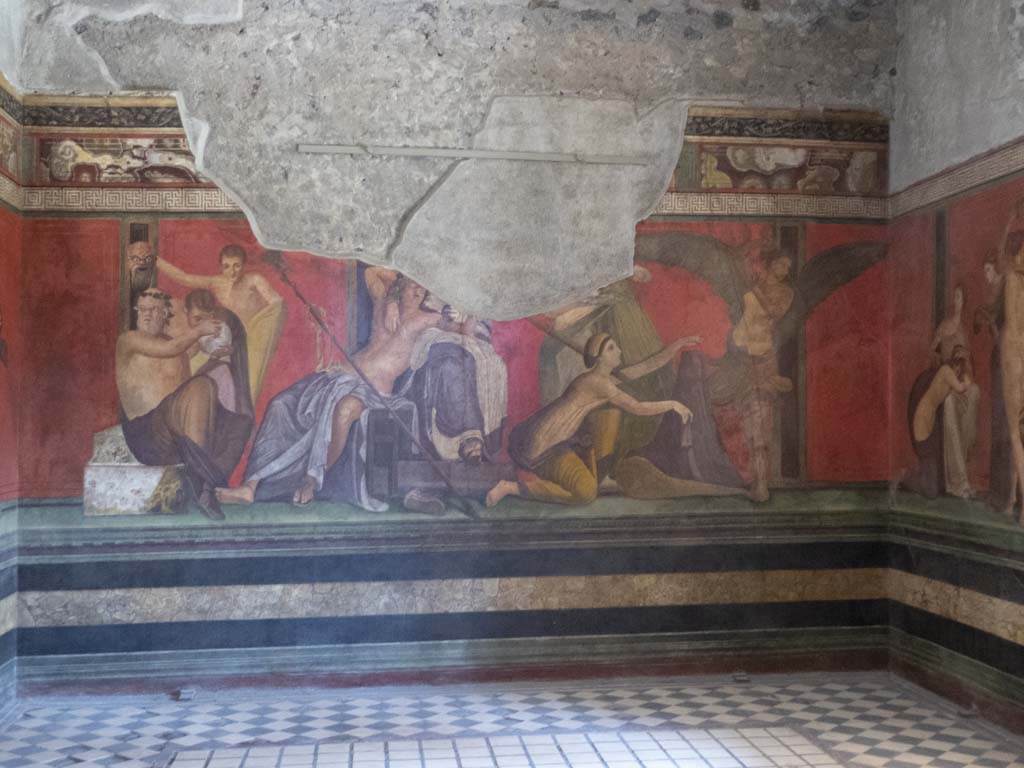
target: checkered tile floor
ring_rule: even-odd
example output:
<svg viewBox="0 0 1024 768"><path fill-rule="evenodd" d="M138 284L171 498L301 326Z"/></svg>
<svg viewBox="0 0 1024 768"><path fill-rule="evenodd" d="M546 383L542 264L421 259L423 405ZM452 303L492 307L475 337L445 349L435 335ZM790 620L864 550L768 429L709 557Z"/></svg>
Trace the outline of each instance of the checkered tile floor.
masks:
<svg viewBox="0 0 1024 768"><path fill-rule="evenodd" d="M641 731L656 741L682 739L693 745L690 732L703 731L728 753L724 738L753 740L752 731L767 732L762 738L803 737L838 765L903 768L1024 768L1024 743L980 720L960 716L942 700L882 673L755 677L749 682L676 679L580 683L520 684L400 689L199 691L194 701L177 702L149 697L35 698L23 702L21 717L0 733L0 768L108 765L120 768L160 768L181 759L173 768L240 768L277 768L312 766L308 758L349 753L386 749L383 744L444 741L439 749L457 751L453 763L424 765L428 768L487 768L462 761L459 743L468 738L486 742L492 750L500 737L546 738L561 758L568 752L549 735L617 738L628 748ZM725 768L701 757L701 762L681 763L670 757L652 768ZM647 764L634 756L598 764L610 768ZM547 766L528 757L522 768ZM789 768L768 754L777 768Z"/></svg>
<svg viewBox="0 0 1024 768"><path fill-rule="evenodd" d="M569 734L512 736L439 740L331 743L303 746L182 752L175 756L170 768L381 768L621 768L810 768L840 768L836 760L803 736L790 728L772 729L729 729L666 731L589 732Z"/></svg>

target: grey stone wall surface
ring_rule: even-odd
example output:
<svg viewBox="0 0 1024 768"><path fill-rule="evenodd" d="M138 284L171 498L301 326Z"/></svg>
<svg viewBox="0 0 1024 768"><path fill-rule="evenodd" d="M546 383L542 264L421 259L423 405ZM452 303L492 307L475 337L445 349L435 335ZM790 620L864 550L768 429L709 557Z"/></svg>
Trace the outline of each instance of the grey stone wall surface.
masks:
<svg viewBox="0 0 1024 768"><path fill-rule="evenodd" d="M26 8L22 2L0 2L0 71L12 82L18 82L20 78L22 39L25 32L26 22L25 16Z"/></svg>
<svg viewBox="0 0 1024 768"><path fill-rule="evenodd" d="M1024 3L1019 0L900 0L898 14L900 38L891 140L891 189L895 191L1016 138L1024 134Z"/></svg>
<svg viewBox="0 0 1024 768"><path fill-rule="evenodd" d="M896 27L895 0L397 0L390 2L319 0L150 0L29 0L18 79L27 91L170 91L177 94L200 168L239 200L264 245L395 265L459 308L501 319L548 309L631 273L633 227L654 205L667 184L678 153L687 102L717 98L757 106L890 108ZM299 143L465 148L631 155L643 166L305 154L295 151Z"/></svg>

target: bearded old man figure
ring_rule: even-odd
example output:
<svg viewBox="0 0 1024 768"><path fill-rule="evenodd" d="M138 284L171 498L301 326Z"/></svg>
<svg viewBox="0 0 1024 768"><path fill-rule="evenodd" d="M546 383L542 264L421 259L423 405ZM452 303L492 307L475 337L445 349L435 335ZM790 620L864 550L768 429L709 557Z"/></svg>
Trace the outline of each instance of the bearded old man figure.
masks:
<svg viewBox="0 0 1024 768"><path fill-rule="evenodd" d="M224 519L213 489L225 484L240 459L252 425L251 403L244 391L234 390L230 405L245 410L244 403L249 402L247 414L224 406L216 369L225 364L223 344L206 344L214 361L194 375L190 373L189 353L206 337L219 337L225 325L235 325L237 334L241 325L228 317L225 310L203 312L201 299L193 300L188 331L172 339L165 331L171 315L169 295L151 288L139 294L135 307L138 328L121 333L116 346L116 377L122 426L125 439L134 456L143 464L158 465L184 464L202 513L212 519ZM248 371L236 370L229 375L234 380L248 376ZM227 353L226 357L244 368L244 359ZM244 345L244 336L236 342Z"/></svg>

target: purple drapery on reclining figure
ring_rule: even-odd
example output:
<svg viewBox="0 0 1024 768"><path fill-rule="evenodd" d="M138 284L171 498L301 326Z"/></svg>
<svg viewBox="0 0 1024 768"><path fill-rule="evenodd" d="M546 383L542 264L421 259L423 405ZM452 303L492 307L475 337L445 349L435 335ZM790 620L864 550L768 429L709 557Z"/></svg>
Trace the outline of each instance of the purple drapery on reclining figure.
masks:
<svg viewBox="0 0 1024 768"><path fill-rule="evenodd" d="M427 436L426 447L433 450L436 458L453 459L452 455L443 455L435 444L435 440L457 441L461 438L476 437L482 440L486 457L496 457L501 448L502 432L500 424L488 433L481 406L477 383L477 366L473 355L461 345L450 342L434 342L430 347L426 362L414 372L404 374L397 387L404 397L416 404L420 435Z"/></svg>

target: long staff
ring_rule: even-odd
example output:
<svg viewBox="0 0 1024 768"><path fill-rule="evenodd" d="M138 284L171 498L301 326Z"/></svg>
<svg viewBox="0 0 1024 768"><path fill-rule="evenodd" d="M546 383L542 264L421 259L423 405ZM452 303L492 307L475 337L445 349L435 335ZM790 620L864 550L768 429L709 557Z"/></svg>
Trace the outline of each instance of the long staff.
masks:
<svg viewBox="0 0 1024 768"><path fill-rule="evenodd" d="M378 390L354 359L339 341L313 305L304 295L288 274L288 268L281 251L265 251L261 260L275 269L281 279L307 309L314 321L330 340L335 348L352 368L365 385L378 397L392 417L421 453L444 483L450 494L450 500L455 509L470 518L479 519L479 515L469 499L461 496L447 476L437 460L427 451L419 439L401 418L396 410Z"/></svg>

